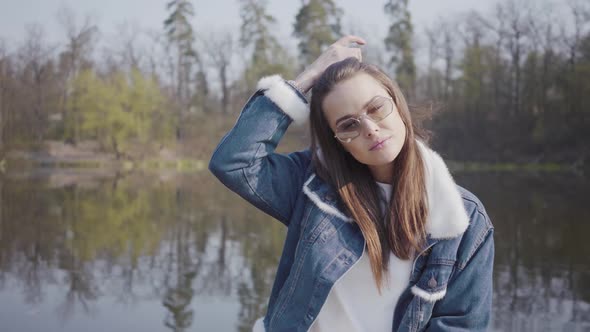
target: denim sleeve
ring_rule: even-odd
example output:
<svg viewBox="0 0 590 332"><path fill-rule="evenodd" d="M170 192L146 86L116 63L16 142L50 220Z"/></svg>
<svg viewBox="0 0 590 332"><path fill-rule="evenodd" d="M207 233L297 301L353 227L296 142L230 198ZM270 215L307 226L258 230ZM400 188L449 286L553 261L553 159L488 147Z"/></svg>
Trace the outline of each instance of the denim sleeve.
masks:
<svg viewBox="0 0 590 332"><path fill-rule="evenodd" d="M224 136L212 155L209 165L209 169L223 184L255 206L288 226L297 196L301 191L303 184L305 171L310 163L310 154L308 150L284 154L274 153L280 140L293 120L275 101L266 95L267 91L261 89L256 92L245 105L233 128ZM297 106L307 105L306 101L298 96L292 89L275 82L272 92L284 99L284 94L292 94L291 103L302 103Z"/></svg>
<svg viewBox="0 0 590 332"><path fill-rule="evenodd" d="M490 322L492 305L493 285L493 272L494 250L493 227L484 234L482 241L463 270L457 272L457 276L448 286L446 295L435 306L426 331L486 331Z"/></svg>

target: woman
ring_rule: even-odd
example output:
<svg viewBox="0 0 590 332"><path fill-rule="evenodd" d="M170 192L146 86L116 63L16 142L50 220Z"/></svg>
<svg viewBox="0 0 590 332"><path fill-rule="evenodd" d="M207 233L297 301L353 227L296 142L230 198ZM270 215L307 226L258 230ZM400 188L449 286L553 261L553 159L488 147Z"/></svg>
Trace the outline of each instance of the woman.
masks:
<svg viewBox="0 0 590 332"><path fill-rule="evenodd" d="M347 35L332 45L294 81L285 81L277 75L260 79L257 92L246 103L234 127L221 141L213 154L209 168L226 186L288 227L287 235L265 316L256 322L254 331L470 331L485 330L490 320L494 248L493 227L482 205L474 195L456 185L441 158L426 146L412 120L405 100L399 88L382 72L373 66L361 63L361 49L348 47L352 43L365 44L361 38ZM309 116L312 138L310 149L284 155L273 152L290 123L303 124ZM311 89L312 96L309 107L304 94Z"/></svg>

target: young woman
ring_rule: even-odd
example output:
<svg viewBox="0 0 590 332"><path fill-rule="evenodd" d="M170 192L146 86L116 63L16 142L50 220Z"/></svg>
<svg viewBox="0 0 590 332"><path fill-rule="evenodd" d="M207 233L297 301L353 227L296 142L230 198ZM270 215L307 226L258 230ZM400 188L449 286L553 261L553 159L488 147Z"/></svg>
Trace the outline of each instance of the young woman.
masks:
<svg viewBox="0 0 590 332"><path fill-rule="evenodd" d="M221 141L213 154L209 168L226 186L288 227L286 239L265 316L256 322L253 331L478 331L486 329L490 320L492 293L492 273L494 252L493 227L481 203L474 195L455 184L442 159L426 145L412 119L405 100L398 86L376 67L362 63L360 49L349 47L350 43L365 44L361 38L347 35L332 45L294 81L285 81L277 75L259 80L258 90L246 103L234 127ZM309 116L312 141L310 149L288 154L274 153L276 146L291 123L303 124ZM304 94L311 89L312 93L309 105Z"/></svg>

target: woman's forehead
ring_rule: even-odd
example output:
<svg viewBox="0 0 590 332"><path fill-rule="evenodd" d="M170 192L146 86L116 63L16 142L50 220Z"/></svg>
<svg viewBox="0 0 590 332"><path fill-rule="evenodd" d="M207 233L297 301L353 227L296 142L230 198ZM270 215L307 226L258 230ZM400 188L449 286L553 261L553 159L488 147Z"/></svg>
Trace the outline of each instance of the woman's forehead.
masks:
<svg viewBox="0 0 590 332"><path fill-rule="evenodd" d="M322 107L329 120L343 115L359 113L367 102L376 96L388 96L387 92L380 83L371 76L364 73L355 75L351 78L344 81L340 82L328 93L324 99Z"/></svg>

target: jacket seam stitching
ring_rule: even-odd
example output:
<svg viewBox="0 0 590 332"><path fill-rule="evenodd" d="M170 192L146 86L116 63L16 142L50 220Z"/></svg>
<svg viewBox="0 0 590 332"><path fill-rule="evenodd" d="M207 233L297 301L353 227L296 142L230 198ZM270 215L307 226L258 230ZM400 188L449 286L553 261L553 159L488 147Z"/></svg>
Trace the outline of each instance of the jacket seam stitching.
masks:
<svg viewBox="0 0 590 332"><path fill-rule="evenodd" d="M246 107L250 108L249 107L257 97L261 95L257 95L260 91L261 90L257 90L246 102L243 107L243 109L238 116L235 123L236 124L240 123L240 121L239 121L242 117L246 110ZM221 140L217 147L213 152L210 159L214 159L215 155L217 154L221 147L225 142L228 137L230 136L228 132Z"/></svg>
<svg viewBox="0 0 590 332"><path fill-rule="evenodd" d="M322 285L322 282L330 282L330 281L326 279L322 279L323 272L326 271L329 266L334 263L335 259L336 261L343 251L347 250L346 248L342 248L335 256L335 258L330 261L327 265L327 267L322 270L319 275L316 281L313 289L311 295L312 296L318 292L318 288ZM310 311L312 306L312 301L310 300L306 309L305 312L306 316ZM338 280L337 280L333 283L332 283L330 291L335 287ZM325 302L327 298L323 301L325 305ZM315 318L316 320L317 318L317 314ZM341 275L340 278L342 277ZM328 295L329 297L329 292ZM321 311L321 306L320 309Z"/></svg>
<svg viewBox="0 0 590 332"><path fill-rule="evenodd" d="M305 244L302 250L301 257L296 263L296 268L294 272L292 284L285 295L285 299L281 305L281 307L277 309L276 313L273 315L272 322L276 321L283 313L288 303L288 299L290 298L293 293L295 288L300 274L303 266L302 262L309 248L309 244ZM271 325L273 324L268 324Z"/></svg>
<svg viewBox="0 0 590 332"><path fill-rule="evenodd" d="M310 206L308 210L307 208L307 211L304 211L301 221L300 226L300 239L303 239L304 237L305 232L307 229L309 223L309 219L311 219L311 213L313 209L314 208Z"/></svg>
<svg viewBox="0 0 590 332"><path fill-rule="evenodd" d="M435 265L453 266L456 264L456 260L439 258L433 258L431 262L428 263L430 264L426 264L427 266L430 265L437 264Z"/></svg>
<svg viewBox="0 0 590 332"><path fill-rule="evenodd" d="M250 189L256 196L258 198L272 211L282 218L285 224L288 222L287 218L281 213L277 210L270 204L253 188L249 179L246 173L246 168L242 168L242 174L244 178L246 183Z"/></svg>
<svg viewBox="0 0 590 332"><path fill-rule="evenodd" d="M482 244L490 233L494 230L490 228L484 232L480 233L482 234L477 238L476 245L474 245L472 250L470 251L468 256L466 260L463 262L459 264L459 272L463 271L464 269L471 260L476 252L479 250Z"/></svg>
<svg viewBox="0 0 590 332"><path fill-rule="evenodd" d="M276 209L254 189L246 173L246 169L248 169L252 167L258 158L259 151L263 148L264 144L258 143L258 147L252 159L249 163L243 170L243 175L251 191L271 210L283 219L285 224L289 224L287 218L281 212ZM277 126L270 137L273 137L279 129L280 125L284 119L286 115L283 113L279 122L279 126ZM264 158L268 158L268 154L267 156Z"/></svg>
<svg viewBox="0 0 590 332"><path fill-rule="evenodd" d="M480 203L470 198L463 196L463 199L472 203L475 205L475 209L477 213L481 214L488 225L488 227L489 227L493 228L493 224L491 222L489 218L485 212L482 208Z"/></svg>

